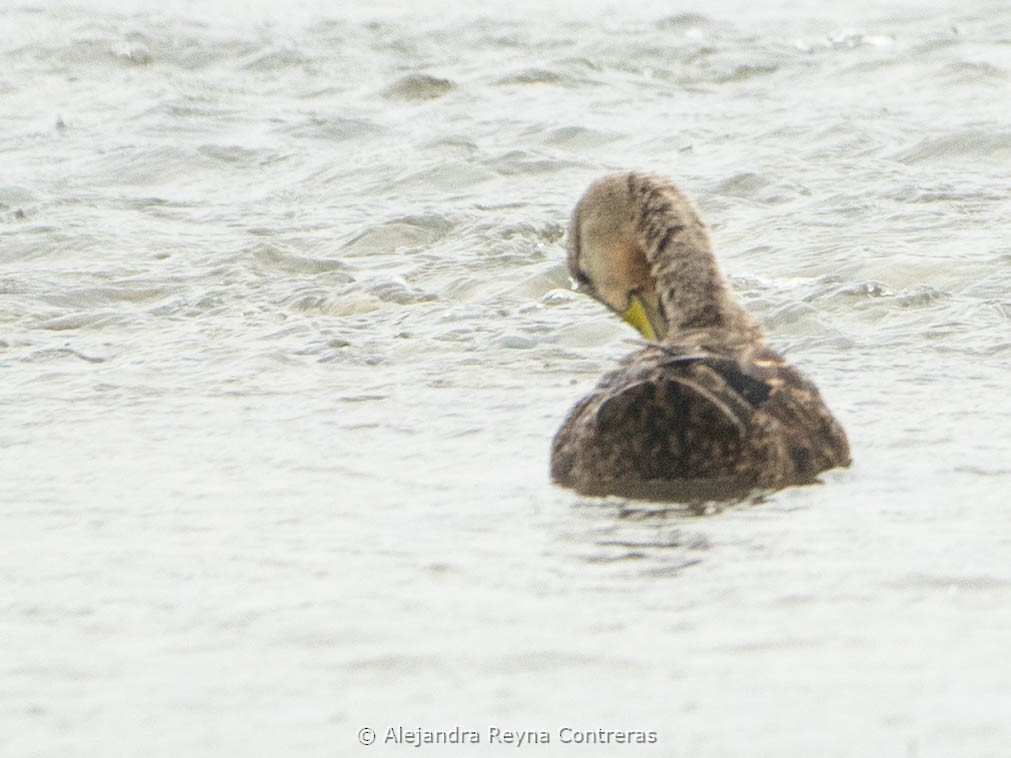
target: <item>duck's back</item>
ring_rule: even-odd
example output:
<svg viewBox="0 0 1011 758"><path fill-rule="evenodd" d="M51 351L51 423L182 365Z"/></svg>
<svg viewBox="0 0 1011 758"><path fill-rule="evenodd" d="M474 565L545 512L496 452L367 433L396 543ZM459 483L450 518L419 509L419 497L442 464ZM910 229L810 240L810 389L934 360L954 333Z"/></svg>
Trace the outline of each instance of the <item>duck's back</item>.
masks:
<svg viewBox="0 0 1011 758"><path fill-rule="evenodd" d="M593 392L574 407L553 441L552 476L561 484L591 493L642 494L637 490L650 483L683 483L694 492L700 483L712 483L715 494L759 487L772 488L811 482L820 471L849 464L849 449L844 431L825 406L815 385L765 344L727 345L711 340L682 345L650 345L627 357L620 368L604 376Z"/></svg>

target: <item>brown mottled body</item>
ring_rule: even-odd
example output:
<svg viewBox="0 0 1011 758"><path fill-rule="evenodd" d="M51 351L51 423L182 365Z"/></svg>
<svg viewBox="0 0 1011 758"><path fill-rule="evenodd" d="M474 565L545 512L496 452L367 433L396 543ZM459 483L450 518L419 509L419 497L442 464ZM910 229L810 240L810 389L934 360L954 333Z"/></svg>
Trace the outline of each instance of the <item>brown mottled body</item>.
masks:
<svg viewBox="0 0 1011 758"><path fill-rule="evenodd" d="M634 298L646 311L659 339L625 358L619 368L605 375L591 394L575 405L553 441L551 471L556 482L593 494L658 495L668 499L732 495L754 488L774 488L812 482L820 471L849 464L849 448L844 431L825 406L814 384L765 344L759 327L732 297L714 259L706 229L686 197L665 178L633 174L611 176L594 183L577 206L570 230L569 267L580 287L626 317Z"/></svg>

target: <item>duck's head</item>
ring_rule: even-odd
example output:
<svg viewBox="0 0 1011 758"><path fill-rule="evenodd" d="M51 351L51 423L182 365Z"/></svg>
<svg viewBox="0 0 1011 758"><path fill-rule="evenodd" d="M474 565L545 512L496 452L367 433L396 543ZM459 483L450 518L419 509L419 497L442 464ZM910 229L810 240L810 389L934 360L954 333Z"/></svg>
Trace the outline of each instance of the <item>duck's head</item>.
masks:
<svg viewBox="0 0 1011 758"><path fill-rule="evenodd" d="M568 268L579 290L590 295L618 314L650 341L663 340L669 325L662 309L650 263L640 241L641 235L638 228L641 217L641 209L633 198L628 174L605 177L592 184L575 207L569 228Z"/></svg>

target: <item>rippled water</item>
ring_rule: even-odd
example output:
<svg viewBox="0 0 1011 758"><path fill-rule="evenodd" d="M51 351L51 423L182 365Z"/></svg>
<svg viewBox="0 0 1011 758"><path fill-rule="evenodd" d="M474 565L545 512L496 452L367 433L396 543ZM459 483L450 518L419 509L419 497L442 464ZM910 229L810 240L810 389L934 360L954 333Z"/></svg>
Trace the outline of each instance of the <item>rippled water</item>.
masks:
<svg viewBox="0 0 1011 758"><path fill-rule="evenodd" d="M488 745L489 728L548 731L553 744L519 748L546 755L775 756L1004 756L1011 741L1011 567L1011 401L1011 169L1011 12L1006 3L849 5L836 11L780 0L766 6L723 0L695 6L483 3L477 8L315 2L11 2L0 13L0 454L1 489L0 754L15 756L506 755L518 747ZM793 489L721 510L580 497L548 483L548 442L567 409L627 349L631 334L593 302L570 292L563 264L566 217L584 187L602 172L633 167L675 176L698 201L735 290L765 325L771 341L813 376L852 438L854 467L827 475L823 486ZM559 745L562 728L655 730L658 742L645 747ZM482 747L386 744L388 727L480 730ZM380 744L362 748L357 733L374 727Z"/></svg>

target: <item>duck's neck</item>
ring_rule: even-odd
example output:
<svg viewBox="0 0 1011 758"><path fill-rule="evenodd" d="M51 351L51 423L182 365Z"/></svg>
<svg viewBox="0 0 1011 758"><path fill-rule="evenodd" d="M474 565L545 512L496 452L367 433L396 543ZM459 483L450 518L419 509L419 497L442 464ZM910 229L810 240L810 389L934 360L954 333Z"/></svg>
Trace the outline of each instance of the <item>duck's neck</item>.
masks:
<svg viewBox="0 0 1011 758"><path fill-rule="evenodd" d="M645 192L639 226L640 240L655 279L660 305L669 323L668 340L686 331L700 329L719 330L745 340L761 339L761 330L732 295L725 279L716 262L707 230L688 200L675 187L664 187L661 191Z"/></svg>

